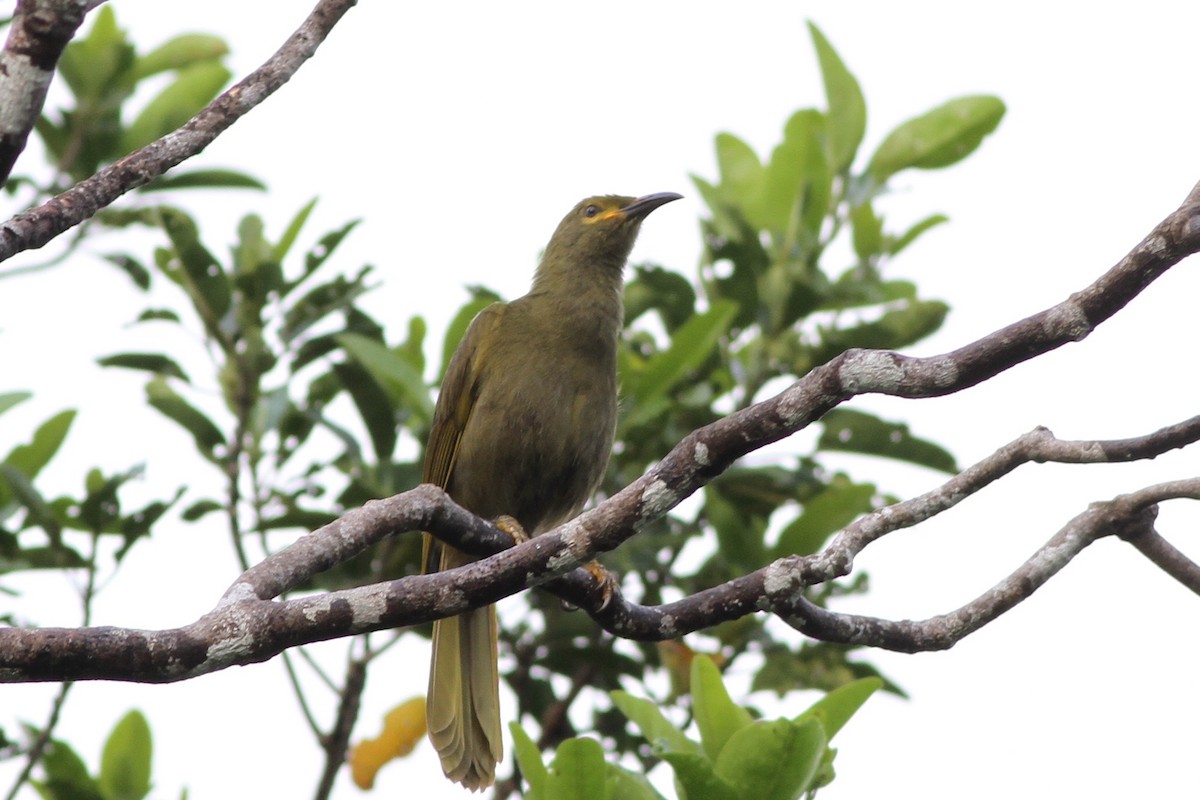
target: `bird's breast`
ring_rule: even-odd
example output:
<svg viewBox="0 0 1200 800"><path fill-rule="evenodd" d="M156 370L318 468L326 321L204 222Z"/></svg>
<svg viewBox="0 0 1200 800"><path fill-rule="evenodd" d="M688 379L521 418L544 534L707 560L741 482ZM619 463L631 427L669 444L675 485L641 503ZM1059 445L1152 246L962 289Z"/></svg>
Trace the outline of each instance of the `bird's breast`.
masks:
<svg viewBox="0 0 1200 800"><path fill-rule="evenodd" d="M486 371L481 375L474 407L464 433L449 490L458 502L481 516L493 517L505 514L516 517L530 534L561 524L579 511L600 482L609 458L617 414L615 347L580 345L568 335L556 338L544 338L531 347L523 346L521 358L502 355L496 362L514 365L503 373ZM495 345L503 349L507 343L499 341Z"/></svg>

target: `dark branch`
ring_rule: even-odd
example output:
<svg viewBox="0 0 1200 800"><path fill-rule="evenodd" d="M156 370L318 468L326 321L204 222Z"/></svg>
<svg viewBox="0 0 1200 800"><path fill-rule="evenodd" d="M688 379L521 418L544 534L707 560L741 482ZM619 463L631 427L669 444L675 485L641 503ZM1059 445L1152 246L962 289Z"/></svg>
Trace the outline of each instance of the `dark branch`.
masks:
<svg viewBox="0 0 1200 800"><path fill-rule="evenodd" d="M321 0L309 16L277 52L260 67L216 99L179 129L107 166L94 175L37 207L16 215L0 226L0 262L22 251L41 247L65 231L86 220L124 194L150 182L181 162L199 153L235 122L286 83L314 53L336 23L355 4L355 0Z"/></svg>
<svg viewBox="0 0 1200 800"><path fill-rule="evenodd" d="M86 0L18 0L9 33L0 57L0 183L8 179L17 160L24 149L29 135L43 107L59 58L81 23L88 7Z"/></svg>

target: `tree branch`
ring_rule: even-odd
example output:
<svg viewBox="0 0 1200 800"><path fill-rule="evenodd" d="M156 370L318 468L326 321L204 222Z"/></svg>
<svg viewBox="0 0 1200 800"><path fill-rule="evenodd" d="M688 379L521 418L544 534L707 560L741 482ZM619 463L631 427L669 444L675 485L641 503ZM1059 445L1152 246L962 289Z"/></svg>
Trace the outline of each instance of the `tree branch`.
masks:
<svg viewBox="0 0 1200 800"><path fill-rule="evenodd" d="M1018 363L1087 335L1175 263L1200 249L1200 185L1196 186L1183 204L1102 278L1062 303L944 355L919 359L885 351L852 350L811 371L784 392L691 433L642 477L600 505L554 530L508 550L509 537L455 505L440 489L426 485L354 510L246 571L209 614L184 628L162 631L103 628L0 630L0 681L105 679L159 682L185 679L233 665L262 661L298 644L431 621L492 602L539 584L586 610L615 635L639 639L665 639L762 609L778 613L802 631L818 638L906 650L946 647L1026 598L1097 537L1114 534L1149 543L1155 503L1174 497L1200 498L1200 478L1152 487L1093 506L1066 526L1012 575L961 610L923 622L893 622L826 612L804 599L806 588L850 573L855 555L886 533L915 524L945 510L1027 461L1103 462L1147 458L1200 440L1200 417L1142 437L1112 442L1062 442L1039 427L930 492L865 516L841 532L819 554L785 557L751 574L664 606L642 608L617 596L604 599L586 572L562 577L601 552L613 549L748 453L802 429L851 396L872 392L911 397L947 394L976 384ZM392 534L423 529L469 553L495 555L450 571L283 601L272 599Z"/></svg>
<svg viewBox="0 0 1200 800"><path fill-rule="evenodd" d="M783 558L753 573L666 605L649 607L628 603L618 596L604 609L584 605L607 630L620 637L651 640L675 637L758 610L799 617L791 624L816 639L904 650L940 649L954 643L930 632L943 617L923 623L893 623L835 614L816 607L802 597L806 588L850 573L854 558L871 543L896 530L911 527L949 509L1024 464L1030 462L1097 463L1149 459L1200 440L1200 416L1139 438L1110 441L1059 441L1044 427L1031 431L927 493L868 514L846 527L819 554ZM997 611L957 637L968 634L1025 598L1096 538L1113 533L1136 541L1143 529L1131 530L1117 522L1137 517L1142 507L1159 501L1137 494L1128 496L1142 503L1136 509L1118 505L1120 499L1094 506L1038 551L1007 581L968 607L973 614L992 606ZM1099 507L1118 503L1116 514L1102 525L1095 519ZM1191 496L1188 482L1162 485L1176 488L1179 492L1159 498ZM1091 539L1077 533L1085 516L1096 530ZM851 631L870 640L845 639ZM1018 597L1013 587L1028 588ZM917 635L912 625L925 625Z"/></svg>
<svg viewBox="0 0 1200 800"><path fill-rule="evenodd" d="M308 17L276 53L260 67L213 101L179 129L124 157L39 206L16 215L0 225L0 262L22 251L41 247L65 231L86 220L124 194L150 182L178 164L200 152L235 122L286 83L305 61L311 57L336 23L357 0L321 0Z"/></svg>
<svg viewBox="0 0 1200 800"><path fill-rule="evenodd" d="M0 56L0 182L7 180L17 160L24 149L29 135L43 107L59 58L83 20L88 7L87 0L18 0L8 37Z"/></svg>
<svg viewBox="0 0 1200 800"><path fill-rule="evenodd" d="M1200 478L1154 486L1101 503L1096 503L1065 526L1017 570L984 594L953 612L921 621L892 621L864 616L835 613L818 607L801 597L795 598L795 615L780 614L797 630L824 641L864 645L905 652L947 649L1007 611L1032 594L1092 542L1109 534L1139 540L1152 532L1158 501L1176 498L1200 499ZM1193 574L1200 568L1189 562Z"/></svg>

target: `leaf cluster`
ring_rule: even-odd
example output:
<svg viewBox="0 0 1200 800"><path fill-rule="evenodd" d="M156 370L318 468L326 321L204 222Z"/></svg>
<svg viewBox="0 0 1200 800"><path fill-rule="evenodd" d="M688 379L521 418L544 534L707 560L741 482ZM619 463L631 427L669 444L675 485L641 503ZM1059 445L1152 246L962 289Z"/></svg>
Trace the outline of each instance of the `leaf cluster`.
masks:
<svg viewBox="0 0 1200 800"><path fill-rule="evenodd" d="M116 14L109 5L99 8L89 32L68 44L59 62L59 75L69 94L67 105L40 116L35 128L60 179L46 191L54 192L93 175L102 167L180 127L216 96L232 76L224 61L229 49L221 38L201 33L183 33L142 54L117 23ZM175 174L156 181L148 188L222 187L263 188L257 180L233 170L200 170ZM143 103L139 100L149 92L153 95Z"/></svg>
<svg viewBox="0 0 1200 800"><path fill-rule="evenodd" d="M136 541L145 535L183 495L182 487L170 497L130 510L123 508L121 490L129 482L141 476L143 469L141 465L107 476L99 467L87 471L82 494L47 497L35 482L63 445L76 415L74 409L56 413L36 428L28 441L13 447L0 463L0 574L24 570L87 567L93 562L91 554L82 554L69 532L87 533L93 543L102 536L115 537L121 542L114 555L118 562ZM28 392L11 392L0 395L0 415L31 396Z"/></svg>
<svg viewBox="0 0 1200 800"><path fill-rule="evenodd" d="M150 794L153 742L148 722L140 711L132 710L116 723L105 742L98 772L94 775L90 773L84 760L65 741L51 740L41 763L42 778L31 782L43 800L141 800Z"/></svg>
<svg viewBox="0 0 1200 800"><path fill-rule="evenodd" d="M613 703L649 744L647 756L669 764L675 776L675 787L679 797L712 800L795 800L833 781L836 751L828 746L830 741L882 682L872 677L849 683L829 693L804 712L793 719L758 720L750 709L733 702L713 661L701 655L691 665L691 712L701 740L697 742L670 721L656 703L620 690L610 693ZM532 800L562 800L579 797L600 798L607 800L657 800L663 796L640 773L606 760L601 744L592 738L574 737L559 744L549 765L544 764L538 746L516 722L511 725L519 767L530 786L527 795Z"/></svg>

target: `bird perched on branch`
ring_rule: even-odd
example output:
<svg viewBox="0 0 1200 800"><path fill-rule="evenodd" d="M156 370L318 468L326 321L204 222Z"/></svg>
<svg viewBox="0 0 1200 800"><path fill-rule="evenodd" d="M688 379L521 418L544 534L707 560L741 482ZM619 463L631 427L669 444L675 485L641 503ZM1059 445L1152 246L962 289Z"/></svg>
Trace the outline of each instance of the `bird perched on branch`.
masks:
<svg viewBox="0 0 1200 800"><path fill-rule="evenodd" d="M672 192L641 197L599 196L582 200L564 217L548 243L528 293L512 302L492 304L477 315L452 357L443 380L425 456L423 481L443 487L457 503L484 518L509 517L532 536L557 526L577 515L602 478L610 453L617 413L616 352L623 321L623 269L644 218L657 207L682 197ZM494 605L435 622L427 709L428 732L447 776L474 791L491 785L502 750L498 694L497 631ZM426 534L423 560L426 573L458 567L473 559Z"/></svg>

